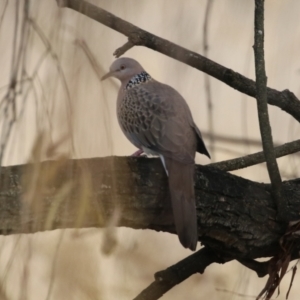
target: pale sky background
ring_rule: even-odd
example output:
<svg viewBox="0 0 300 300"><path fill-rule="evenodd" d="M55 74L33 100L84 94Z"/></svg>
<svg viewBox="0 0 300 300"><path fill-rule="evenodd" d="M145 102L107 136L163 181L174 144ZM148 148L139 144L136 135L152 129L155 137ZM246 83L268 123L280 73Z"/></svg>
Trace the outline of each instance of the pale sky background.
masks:
<svg viewBox="0 0 300 300"><path fill-rule="evenodd" d="M16 101L18 117L8 141L3 161L4 166L29 162L38 132L43 132L47 146L52 141L55 145L62 137L65 141L58 149L58 153L65 153L74 158L102 157L113 155L131 155L136 149L124 137L118 125L115 113L117 89L115 79L99 82L83 50L74 42L78 39L85 41L99 63L101 75L105 73L114 59L113 52L127 41L126 37L72 10L58 8L54 0L30 0L29 14L44 35L45 44L31 25L24 70L31 76L48 46L50 51L43 61L33 81L34 89L29 89L31 83L25 82ZM1 237L0 266L0 281L9 299L21 299L26 292L28 299L46 299L52 276L54 280L49 299L131 299L152 282L154 273L175 263L192 252L181 247L175 235L122 228L117 230L118 244L115 252L108 256L101 254L102 230L82 230L80 237L74 237L71 231L56 231L31 235ZM148 31L203 55L203 25L206 0L157 0L147 1L125 0L97 1L89 1ZM300 97L299 81L300 75L300 27L299 22L300 0L266 0L265 51L268 86L280 90L288 89ZM209 26L209 58L254 80L253 34L254 0L214 0ZM135 47L124 55L138 60L155 79L170 85L182 94L191 108L195 121L201 130L208 132L208 119L203 73L173 59L143 47ZM252 297L259 293L268 278L257 279L255 274L233 262L223 266L215 265L209 266L204 275L195 275L166 294L162 299L241 299L236 295L215 290L225 289ZM214 130L219 135L260 140L255 100L211 78ZM0 98L6 93L11 71L16 10L16 0L2 1L0 3L0 18L7 2L0 30ZM278 108L269 106L274 141L281 144L299 138L299 124ZM219 161L259 151L258 147L222 143L216 140L215 160ZM278 159L283 178L299 178L299 155ZM264 164L236 172L240 176L254 180L268 182L267 172ZM279 298L284 300L291 272L284 279ZM289 299L299 299L298 274ZM1 140L2 144L5 118L1 107ZM197 163L207 164L210 160L197 154ZM74 150L71 146L69 136L73 136ZM50 275L55 264L54 276ZM20 1L20 13L24 2ZM48 158L43 152L42 159Z"/></svg>

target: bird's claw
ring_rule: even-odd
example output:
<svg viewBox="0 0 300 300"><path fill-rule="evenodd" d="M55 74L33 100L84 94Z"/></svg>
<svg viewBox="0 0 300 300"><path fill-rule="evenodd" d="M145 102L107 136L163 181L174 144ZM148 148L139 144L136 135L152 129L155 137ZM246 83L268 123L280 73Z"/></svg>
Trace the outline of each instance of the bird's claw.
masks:
<svg viewBox="0 0 300 300"><path fill-rule="evenodd" d="M145 152L141 149L139 149L130 156L134 157L139 157Z"/></svg>

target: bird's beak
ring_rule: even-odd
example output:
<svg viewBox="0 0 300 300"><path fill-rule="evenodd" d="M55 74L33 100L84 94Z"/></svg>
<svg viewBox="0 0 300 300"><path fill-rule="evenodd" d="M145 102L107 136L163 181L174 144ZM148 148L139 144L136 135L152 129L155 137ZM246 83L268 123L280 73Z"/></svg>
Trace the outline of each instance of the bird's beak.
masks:
<svg viewBox="0 0 300 300"><path fill-rule="evenodd" d="M112 76L113 76L114 72L112 71L109 72L102 77L101 80L102 81Z"/></svg>

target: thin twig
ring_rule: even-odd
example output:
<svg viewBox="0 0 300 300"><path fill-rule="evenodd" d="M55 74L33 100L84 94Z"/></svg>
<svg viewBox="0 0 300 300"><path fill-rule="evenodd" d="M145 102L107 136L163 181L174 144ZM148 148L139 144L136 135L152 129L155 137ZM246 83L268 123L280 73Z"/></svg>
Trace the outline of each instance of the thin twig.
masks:
<svg viewBox="0 0 300 300"><path fill-rule="evenodd" d="M35 20L31 18L28 19L28 20L32 28L39 38L44 45L46 49L55 63L60 80L61 79L63 87L66 93L67 98L66 105L66 110L68 115L67 120L68 127L71 144L71 152L76 155L76 151L75 147L73 134L72 129L74 127L72 123L73 121L73 116L71 96L70 92L64 72L59 59L57 55L53 50L53 48L47 37L42 30Z"/></svg>
<svg viewBox="0 0 300 300"><path fill-rule="evenodd" d="M204 74L204 81L206 97L207 102L208 122L208 128L211 135L209 140L210 152L212 162L216 161L215 160L214 158L215 156L215 149L214 145L215 141L214 132L213 111L213 106L211 92L210 77L206 74ZM203 28L203 53L206 58L208 57L208 52L209 48L208 43L208 26L211 9L213 2L213 0L207 0L204 23Z"/></svg>
<svg viewBox="0 0 300 300"><path fill-rule="evenodd" d="M221 170L226 171L231 171L240 169L248 167L262 163L266 161L265 158L264 152L257 152L259 153L252 154L234 159L223 161L216 163L210 164L209 166L215 167ZM277 158L285 156L289 154L292 154L300 151L300 140L295 140L297 141L290 142L280 146L274 148L275 157Z"/></svg>
<svg viewBox="0 0 300 300"><path fill-rule="evenodd" d="M277 205L278 213L283 205L281 199L281 182L282 182L280 174L275 155L271 128L269 120L267 101L267 79L265 70L264 49L264 0L255 0L255 19L254 38L255 42L254 46L255 62L256 83L257 93L257 106L261 138L268 171L272 186L273 195Z"/></svg>
<svg viewBox="0 0 300 300"><path fill-rule="evenodd" d="M122 55L134 46L135 45L131 42L129 41L126 43L121 47L115 50L116 51L112 54L117 58L120 57Z"/></svg>
<svg viewBox="0 0 300 300"><path fill-rule="evenodd" d="M3 10L0 18L0 30L2 25L2 24L5 14L8 4L8 0L6 0L4 4Z"/></svg>
<svg viewBox="0 0 300 300"><path fill-rule="evenodd" d="M59 255L59 251L61 247L63 239L65 235L65 230L62 230L60 233L57 244L56 245L55 251L52 264L50 279L50 281L47 293L46 300L49 300L52 295L51 293L53 290L54 285L55 281L55 274L57 270L58 260Z"/></svg>
<svg viewBox="0 0 300 300"><path fill-rule="evenodd" d="M102 9L85 1L79 0L57 0L59 7L67 7L83 14L127 36L130 42L137 46L144 46L159 52L173 58L197 69L221 81L239 91L252 97L256 97L256 89L255 82L238 73L196 53L188 50L180 46L152 34L130 23L125 21ZM274 89L268 88L268 103L279 107L286 112L291 115L300 123L300 102L294 94L287 90L280 92Z"/></svg>
<svg viewBox="0 0 300 300"><path fill-rule="evenodd" d="M99 81L101 80L101 78L106 71L103 69L102 65L100 65L94 55L85 41L86 40L80 39L76 39L74 43L75 45L80 47L81 48L88 59L89 62ZM117 89L119 88L117 83L115 81L111 81L115 89Z"/></svg>

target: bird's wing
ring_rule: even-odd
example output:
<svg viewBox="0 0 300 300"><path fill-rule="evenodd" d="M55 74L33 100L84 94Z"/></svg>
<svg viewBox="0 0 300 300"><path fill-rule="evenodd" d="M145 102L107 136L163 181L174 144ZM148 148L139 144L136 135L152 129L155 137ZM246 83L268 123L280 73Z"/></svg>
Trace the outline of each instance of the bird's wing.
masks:
<svg viewBox="0 0 300 300"><path fill-rule="evenodd" d="M123 104L128 113L119 112L119 117L121 125L125 134L135 145L139 143L141 145L165 156L185 163L193 163L195 154L197 141L196 133L192 125L194 124L187 104L181 95L171 87L155 81L151 81L129 90L126 93ZM130 104L126 108L126 102Z"/></svg>
<svg viewBox="0 0 300 300"><path fill-rule="evenodd" d="M209 158L210 158L210 155L207 149L206 148L206 147L202 138L201 132L200 131L196 124L194 122L193 126L196 133L197 139L197 152L198 152L205 155Z"/></svg>

